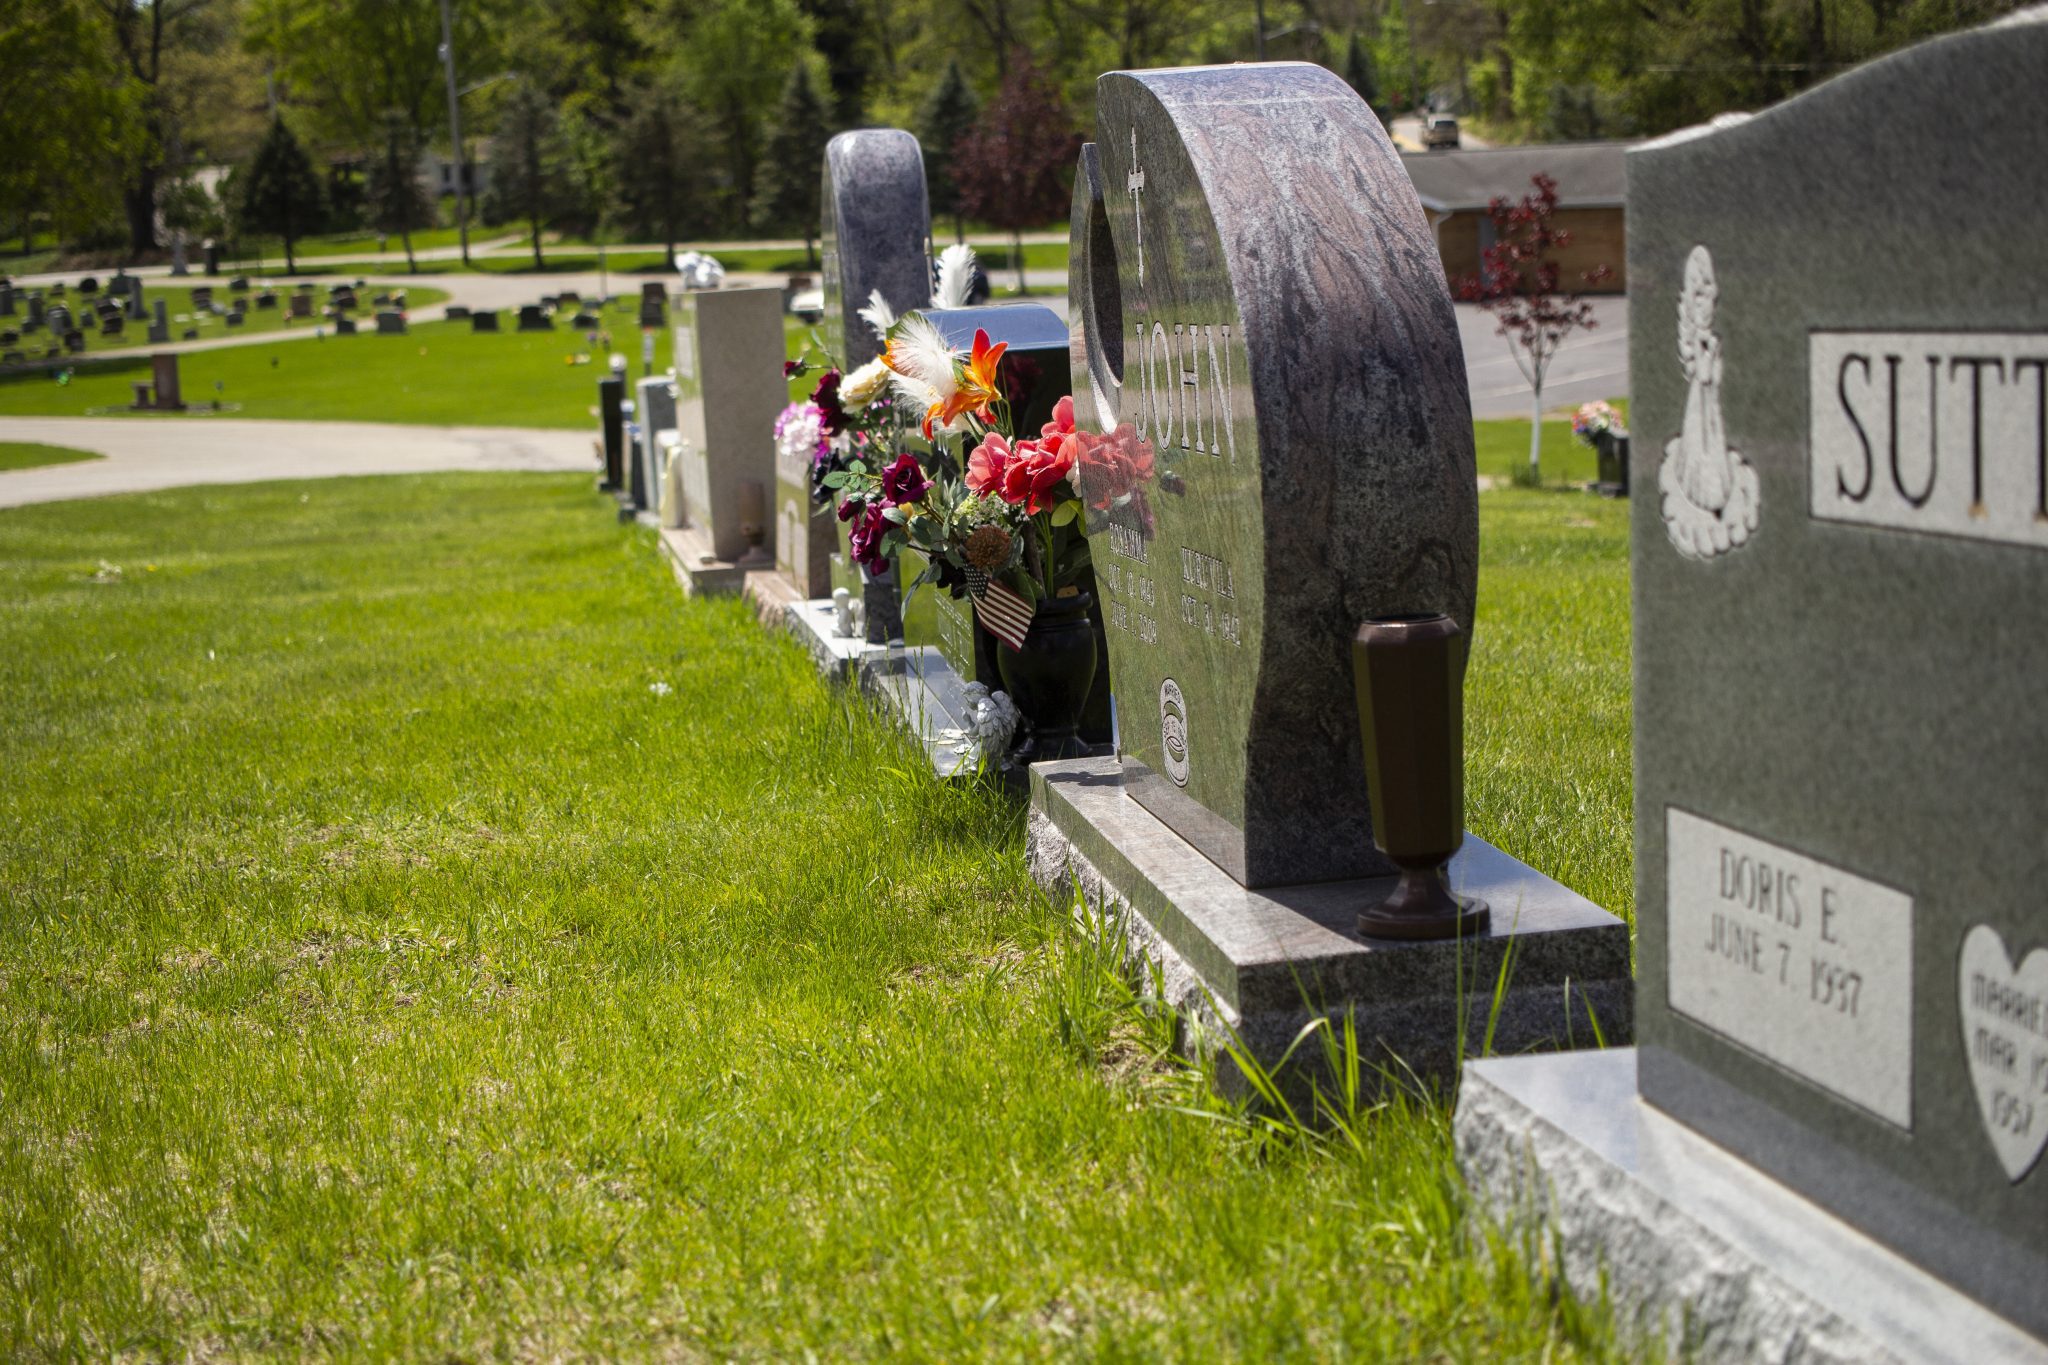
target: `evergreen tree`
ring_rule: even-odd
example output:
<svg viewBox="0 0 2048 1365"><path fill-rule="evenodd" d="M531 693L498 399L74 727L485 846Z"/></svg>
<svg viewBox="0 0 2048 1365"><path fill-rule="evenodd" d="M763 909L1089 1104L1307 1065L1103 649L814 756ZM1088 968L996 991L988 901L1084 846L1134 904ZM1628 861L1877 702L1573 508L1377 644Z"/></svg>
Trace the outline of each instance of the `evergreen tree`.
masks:
<svg viewBox="0 0 2048 1365"><path fill-rule="evenodd" d="M555 215L564 180L561 129L553 104L540 88L523 79L516 84L500 111L492 165L493 216L502 222L522 218L528 222L535 270L545 269L541 243L542 226Z"/></svg>
<svg viewBox="0 0 2048 1365"><path fill-rule="evenodd" d="M643 88L629 100L633 111L621 128L614 145L615 177L623 216L638 240L659 236L666 244L666 256L672 260L696 184L689 148L700 140L693 136L692 116L670 88L659 84Z"/></svg>
<svg viewBox="0 0 2048 1365"><path fill-rule="evenodd" d="M960 193L962 210L1011 233L1020 294L1026 287L1021 232L1059 219L1070 206L1070 175L1081 140L1057 87L1021 51L1011 61L998 95L983 111L975 127L959 143L954 174Z"/></svg>
<svg viewBox="0 0 2048 1365"><path fill-rule="evenodd" d="M403 116L394 111L385 115L383 155L370 167L365 192L372 225L381 233L400 233L412 274L418 271L410 233L432 222L433 207L418 175L418 141L414 130L407 126Z"/></svg>
<svg viewBox="0 0 2048 1365"><path fill-rule="evenodd" d="M800 232L806 244L806 260L816 266L813 244L819 228L823 154L830 134L823 105L812 83L807 66L801 59L792 68L776 112L757 179L754 217L758 226L771 231Z"/></svg>
<svg viewBox="0 0 2048 1365"><path fill-rule="evenodd" d="M1384 124L1386 120L1378 87L1376 67L1371 49L1362 41L1360 35L1354 30L1349 39L1343 74L1346 81L1373 110Z"/></svg>
<svg viewBox="0 0 2048 1365"><path fill-rule="evenodd" d="M309 157L281 117L277 117L255 155L241 186L240 216L244 230L257 233L274 232L283 238L288 273L295 271L294 245L297 238L319 227L324 208L323 187Z"/></svg>
<svg viewBox="0 0 2048 1365"><path fill-rule="evenodd" d="M935 218L948 213L954 218L957 241L965 241L959 190L953 174L956 150L962 138L973 128L979 112L979 104L954 59L949 59L943 76L929 94L918 117L916 130L922 147L931 213Z"/></svg>

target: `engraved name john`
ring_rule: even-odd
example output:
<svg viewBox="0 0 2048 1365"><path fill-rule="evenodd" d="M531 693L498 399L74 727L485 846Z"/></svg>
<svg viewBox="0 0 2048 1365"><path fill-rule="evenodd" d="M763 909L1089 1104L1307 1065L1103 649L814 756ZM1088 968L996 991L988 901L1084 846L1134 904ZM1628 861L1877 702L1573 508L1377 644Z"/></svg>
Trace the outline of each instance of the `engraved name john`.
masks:
<svg viewBox="0 0 2048 1365"><path fill-rule="evenodd" d="M1992 332L1813 332L1809 337L1811 513L1818 519L2048 548L2048 334Z"/></svg>

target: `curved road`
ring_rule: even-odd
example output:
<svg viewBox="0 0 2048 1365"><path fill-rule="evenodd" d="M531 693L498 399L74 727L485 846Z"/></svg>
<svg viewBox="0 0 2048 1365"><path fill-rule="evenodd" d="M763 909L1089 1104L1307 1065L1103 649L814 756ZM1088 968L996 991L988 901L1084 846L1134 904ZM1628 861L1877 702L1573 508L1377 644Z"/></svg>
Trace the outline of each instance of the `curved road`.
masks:
<svg viewBox="0 0 2048 1365"><path fill-rule="evenodd" d="M372 423L245 420L229 418L88 418L34 417L5 420L6 438L97 451L105 459L0 473L0 507L196 485L326 477L456 471L596 471L591 432L482 427L437 427Z"/></svg>

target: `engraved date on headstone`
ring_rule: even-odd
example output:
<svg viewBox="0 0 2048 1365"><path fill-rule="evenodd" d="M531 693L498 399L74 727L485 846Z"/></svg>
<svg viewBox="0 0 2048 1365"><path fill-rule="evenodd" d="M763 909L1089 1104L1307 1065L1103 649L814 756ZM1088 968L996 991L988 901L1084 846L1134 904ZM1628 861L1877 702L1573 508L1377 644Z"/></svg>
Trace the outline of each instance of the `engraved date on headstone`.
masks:
<svg viewBox="0 0 2048 1365"><path fill-rule="evenodd" d="M1667 808L1668 979L1671 1008L1819 1087L1905 1130L1912 1128L1912 898L1899 891L1678 809Z"/></svg>

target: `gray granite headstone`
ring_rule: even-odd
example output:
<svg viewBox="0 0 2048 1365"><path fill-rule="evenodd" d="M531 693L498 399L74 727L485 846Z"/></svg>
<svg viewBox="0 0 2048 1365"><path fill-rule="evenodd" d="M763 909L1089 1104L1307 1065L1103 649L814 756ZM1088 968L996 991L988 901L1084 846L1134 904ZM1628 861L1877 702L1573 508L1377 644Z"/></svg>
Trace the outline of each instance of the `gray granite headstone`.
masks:
<svg viewBox="0 0 2048 1365"><path fill-rule="evenodd" d="M358 325L355 319L345 315L335 318L335 331L338 336L358 335Z"/></svg>
<svg viewBox="0 0 2048 1365"><path fill-rule="evenodd" d="M1352 634L1366 617L1445 611L1470 631L1478 569L1474 446L1462 351L1440 261L1414 189L1377 118L1346 84L1321 66L1277 64L1107 74L1098 81L1095 168L1078 175L1074 219L1077 420L1121 437L1150 476L1090 496L1089 543L1106 611L1125 788L1140 804L1247 887L1378 875L1390 869L1372 844L1350 655Z"/></svg>
<svg viewBox="0 0 2048 1365"><path fill-rule="evenodd" d="M128 277L126 305L128 320L142 320L146 315L143 280L139 277Z"/></svg>
<svg viewBox="0 0 2048 1365"><path fill-rule="evenodd" d="M39 326L46 323L46 304L43 294L38 291L31 291L28 296L27 307L27 321L31 324Z"/></svg>
<svg viewBox="0 0 2048 1365"><path fill-rule="evenodd" d="M521 305L518 316L517 330L522 332L531 331L552 330L553 326L552 320L546 308L540 305Z"/></svg>
<svg viewBox="0 0 2048 1365"><path fill-rule="evenodd" d="M2038 1336L2048 1336L2048 705L2048 291L2038 249L2048 206L2048 11L2037 9L1989 29L1942 38L1849 73L1753 119L1664 139L1627 157L1631 328L1639 1074L1642 1097ZM1999 91L1996 119L1984 121L1984 91Z"/></svg>
<svg viewBox="0 0 2048 1365"><path fill-rule="evenodd" d="M407 330L407 320L405 314L395 311L380 311L375 314L376 329L379 334L405 334Z"/></svg>
<svg viewBox="0 0 2048 1365"><path fill-rule="evenodd" d="M770 287L688 291L674 298L675 365L679 402L676 424L682 439L677 452L686 524L701 529L718 561L738 562L751 546L742 524L743 484L759 483L763 510L774 479L774 422L787 400L781 370L784 348L780 290ZM762 549L772 551L773 520L769 517L760 528Z"/></svg>
<svg viewBox="0 0 2048 1365"><path fill-rule="evenodd" d="M651 511L658 507L660 482L659 439L661 433L677 429L677 399L671 380L665 376L654 376L641 379L635 386L635 417L638 437L631 474L631 496L636 510Z"/></svg>
<svg viewBox="0 0 2048 1365"><path fill-rule="evenodd" d="M470 313L469 318L473 332L484 332L495 333L500 331L500 321L498 313L494 310L483 310Z"/></svg>
<svg viewBox="0 0 2048 1365"><path fill-rule="evenodd" d="M169 341L169 326L166 303L161 297L152 303L152 318L148 338L153 345Z"/></svg>
<svg viewBox="0 0 2048 1365"><path fill-rule="evenodd" d="M0 283L0 316L14 316L16 312L16 290L12 283Z"/></svg>
<svg viewBox="0 0 2048 1365"><path fill-rule="evenodd" d="M848 372L880 354L880 341L859 313L877 290L895 313L928 306L931 296L930 217L922 154L916 138L901 129L863 129L838 134L828 143L822 168L821 217L824 330L828 350ZM868 641L879 644L901 636L901 627L894 572L865 583L850 560L842 527L833 556L833 582L863 595Z"/></svg>

